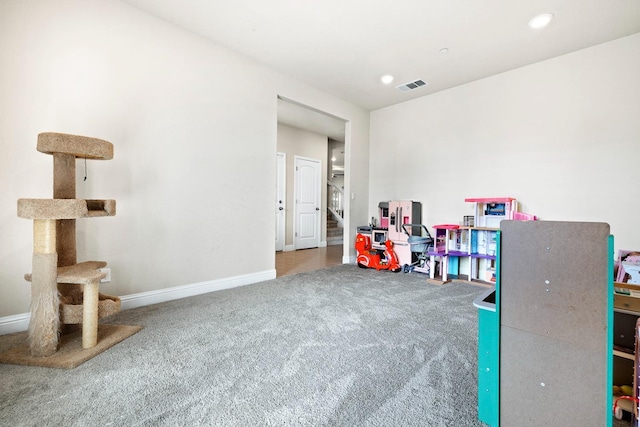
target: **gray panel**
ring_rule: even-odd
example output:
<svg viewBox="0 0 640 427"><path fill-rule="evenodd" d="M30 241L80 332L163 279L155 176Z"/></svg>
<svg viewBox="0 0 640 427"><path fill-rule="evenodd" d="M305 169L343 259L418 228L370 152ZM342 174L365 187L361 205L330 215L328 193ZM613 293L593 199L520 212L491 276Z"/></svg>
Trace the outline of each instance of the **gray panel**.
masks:
<svg viewBox="0 0 640 427"><path fill-rule="evenodd" d="M515 328L603 351L606 347L608 311L607 304L608 263L611 256L608 252L609 225L601 223L562 222L544 221L502 221L501 226L502 231L501 264L501 324Z"/></svg>
<svg viewBox="0 0 640 427"><path fill-rule="evenodd" d="M568 345L564 342L506 327L501 328L501 340L510 344L501 346L500 387L500 425L521 427L562 426L601 427L607 425L607 418L611 416L610 408L605 404L610 385L606 384L606 352L593 350L582 346Z"/></svg>
<svg viewBox="0 0 640 427"><path fill-rule="evenodd" d="M601 223L534 221L502 221L500 301L500 423L505 426L549 426L560 425L605 426L611 411L606 404L611 385L607 383L607 365L609 325L608 286L609 263L612 257L608 248L609 225Z"/></svg>

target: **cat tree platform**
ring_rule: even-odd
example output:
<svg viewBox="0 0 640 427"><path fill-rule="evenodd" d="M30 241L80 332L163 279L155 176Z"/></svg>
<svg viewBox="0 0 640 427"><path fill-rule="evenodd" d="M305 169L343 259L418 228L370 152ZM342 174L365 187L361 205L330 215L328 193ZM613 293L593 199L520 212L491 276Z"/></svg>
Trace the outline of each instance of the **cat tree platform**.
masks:
<svg viewBox="0 0 640 427"><path fill-rule="evenodd" d="M100 261L89 261L71 266L57 268L57 283L67 285L79 285L92 286L99 283L107 275L99 269L106 267L107 263ZM85 308L89 306L85 300L88 294L85 292L74 292L72 291L61 297L60 304L60 321L64 324L81 324L85 323ZM119 297L98 293L97 308L94 307L91 311L97 313L97 320L101 319L117 313L121 310L121 301ZM31 282L31 274L25 274L25 280ZM85 345L92 346L90 340ZM96 335L97 337L97 322L96 324Z"/></svg>
<svg viewBox="0 0 640 427"><path fill-rule="evenodd" d="M64 155L64 154L79 158L83 158L97 160L109 160L113 158L113 146L110 142L95 138L75 135L49 132L38 134L37 151L47 154L55 155L59 154Z"/></svg>
<svg viewBox="0 0 640 427"><path fill-rule="evenodd" d="M115 216L116 212L116 205L115 200L93 200L71 199L18 199L18 217L27 219L40 220L75 219L94 217Z"/></svg>

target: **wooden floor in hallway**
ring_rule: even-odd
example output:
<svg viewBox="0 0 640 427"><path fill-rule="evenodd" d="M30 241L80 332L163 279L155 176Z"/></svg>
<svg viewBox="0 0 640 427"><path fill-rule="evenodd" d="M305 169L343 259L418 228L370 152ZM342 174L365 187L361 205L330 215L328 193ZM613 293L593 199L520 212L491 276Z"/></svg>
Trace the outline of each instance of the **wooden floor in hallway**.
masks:
<svg viewBox="0 0 640 427"><path fill-rule="evenodd" d="M276 275L278 277L321 269L327 267L342 264L343 249L343 245L333 245L325 247L283 252L276 252Z"/></svg>

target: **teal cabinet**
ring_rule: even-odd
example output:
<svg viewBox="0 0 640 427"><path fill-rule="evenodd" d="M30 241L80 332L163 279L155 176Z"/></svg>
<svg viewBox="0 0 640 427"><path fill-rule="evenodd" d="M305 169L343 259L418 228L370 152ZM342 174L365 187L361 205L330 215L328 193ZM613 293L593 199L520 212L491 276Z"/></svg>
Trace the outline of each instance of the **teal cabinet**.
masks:
<svg viewBox="0 0 640 427"><path fill-rule="evenodd" d="M499 320L495 305L495 298L496 292L495 288L491 288L476 299L473 304L478 308L478 419L492 427L498 427L499 356Z"/></svg>

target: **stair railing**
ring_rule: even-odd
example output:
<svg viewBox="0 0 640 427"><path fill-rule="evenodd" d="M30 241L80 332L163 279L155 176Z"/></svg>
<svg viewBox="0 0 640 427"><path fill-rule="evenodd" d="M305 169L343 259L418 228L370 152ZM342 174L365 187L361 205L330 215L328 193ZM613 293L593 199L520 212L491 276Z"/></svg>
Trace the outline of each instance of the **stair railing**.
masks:
<svg viewBox="0 0 640 427"><path fill-rule="evenodd" d="M344 219L344 190L332 182L327 180L328 192L327 190L328 198L328 205L327 203L328 210L331 215L338 223L339 227L343 227Z"/></svg>

